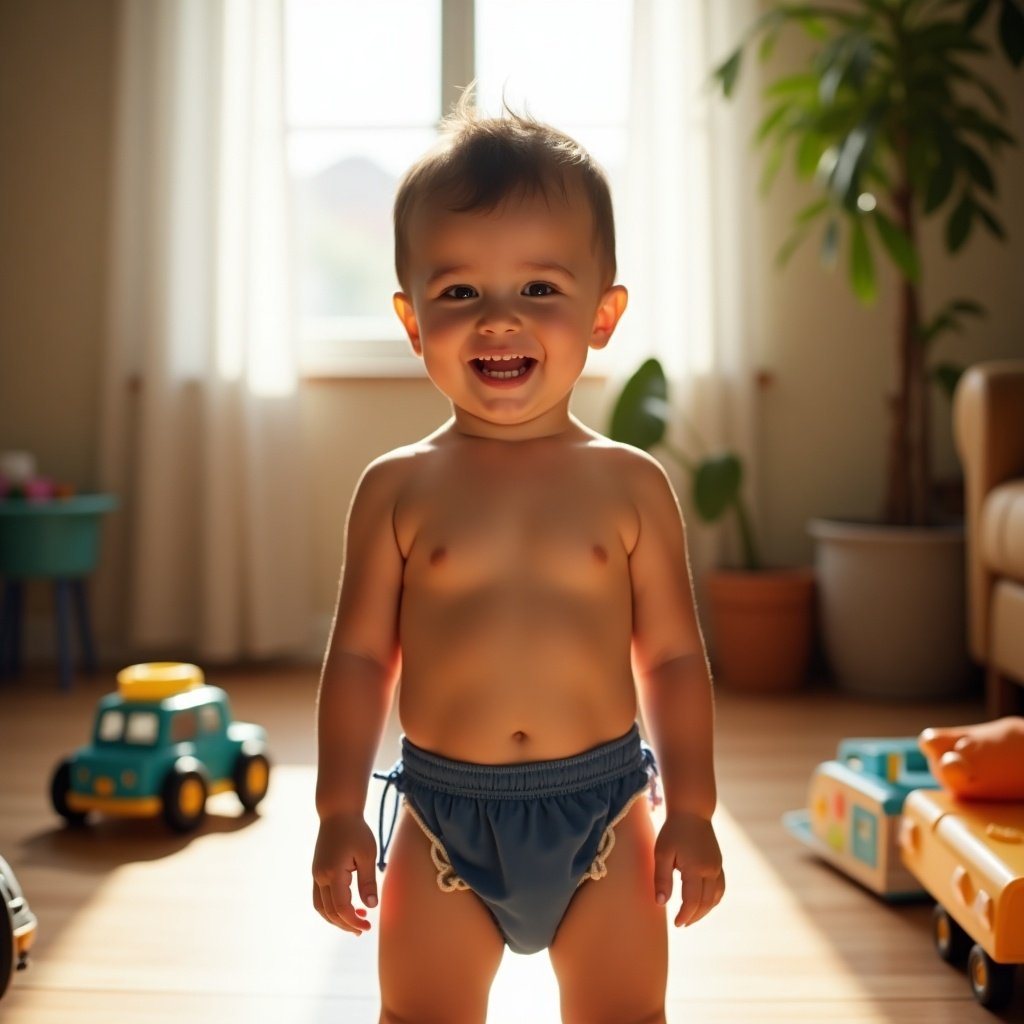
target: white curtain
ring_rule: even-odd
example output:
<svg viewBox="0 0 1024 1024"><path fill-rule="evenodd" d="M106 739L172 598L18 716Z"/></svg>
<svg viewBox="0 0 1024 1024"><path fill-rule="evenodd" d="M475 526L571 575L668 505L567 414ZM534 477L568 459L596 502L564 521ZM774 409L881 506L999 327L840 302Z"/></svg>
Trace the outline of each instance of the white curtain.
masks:
<svg viewBox="0 0 1024 1024"><path fill-rule="evenodd" d="M101 469L105 488L121 496L121 538L105 595L120 623L125 652L174 659L189 656L213 661L286 655L309 647L308 568L287 220L281 77L281 0L123 0L121 7L109 345L104 375Z"/></svg>
<svg viewBox="0 0 1024 1024"><path fill-rule="evenodd" d="M756 188L751 147L751 68L747 66L742 94L730 103L715 94L710 81L712 68L733 48L757 13L757 0L635 0L629 159L625 200L619 204L620 277L630 290L630 305L617 340L613 391L647 356L659 357L669 378L672 403L677 413L671 432L672 445L691 454L727 447L743 454L748 477L745 495L756 508L756 485L751 468L754 463L755 373L757 334L749 260ZM686 515L696 576L708 565L733 556L736 542L730 525L723 529L704 528L688 506L689 478L666 456L665 466L677 484Z"/></svg>

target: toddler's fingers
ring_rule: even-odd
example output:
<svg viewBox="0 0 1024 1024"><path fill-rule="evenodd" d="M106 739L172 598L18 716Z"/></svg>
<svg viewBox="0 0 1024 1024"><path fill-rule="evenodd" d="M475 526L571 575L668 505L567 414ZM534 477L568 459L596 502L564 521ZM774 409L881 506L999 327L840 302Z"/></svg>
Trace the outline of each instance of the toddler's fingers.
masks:
<svg viewBox="0 0 1024 1024"><path fill-rule="evenodd" d="M918 739L919 745L926 754L937 757L954 748L957 742L964 735L959 727L942 729L933 727L929 727L921 732Z"/></svg>
<svg viewBox="0 0 1024 1024"><path fill-rule="evenodd" d="M698 896L693 902L692 913L687 921L680 920L682 913L676 918L676 924L693 925L703 918L719 903L724 890L724 886L721 877L695 879L691 884L691 888L697 890Z"/></svg>
<svg viewBox="0 0 1024 1024"><path fill-rule="evenodd" d="M973 780L969 767L959 751L949 751L940 758L939 767L940 781L956 790L965 790L970 787Z"/></svg>
<svg viewBox="0 0 1024 1024"><path fill-rule="evenodd" d="M654 889L656 902L660 905L664 905L668 903L672 895L673 883L674 857L660 855L655 851Z"/></svg>
<svg viewBox="0 0 1024 1024"><path fill-rule="evenodd" d="M378 902L377 884L375 867L372 856L368 862L364 860L358 861L356 865L357 873L357 885L361 900L366 907L375 908Z"/></svg>

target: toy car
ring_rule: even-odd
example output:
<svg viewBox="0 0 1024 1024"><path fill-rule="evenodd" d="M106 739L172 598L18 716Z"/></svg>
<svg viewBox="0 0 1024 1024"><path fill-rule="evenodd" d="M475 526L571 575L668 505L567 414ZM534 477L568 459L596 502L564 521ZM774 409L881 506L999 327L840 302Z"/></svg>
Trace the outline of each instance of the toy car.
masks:
<svg viewBox="0 0 1024 1024"><path fill-rule="evenodd" d="M787 829L824 859L878 895L891 901L923 897L922 884L902 865L899 847L901 814L905 798L914 789L938 787L914 738L852 738L841 741L835 759L822 762L813 771L808 790L807 810L789 812L782 818Z"/></svg>
<svg viewBox="0 0 1024 1024"><path fill-rule="evenodd" d="M1024 964L1024 805L1019 803L958 801L952 794L942 791L916 791L907 796L899 840L904 862L936 902L933 918L933 936L939 956L956 966L967 962L968 977L977 1002L993 1011L1002 1009L1012 1000L1015 965Z"/></svg>
<svg viewBox="0 0 1024 1024"><path fill-rule="evenodd" d="M70 823L82 824L91 812L134 817L161 815L169 827L183 833L197 828L205 816L208 795L233 789L246 811L255 809L267 792L270 768L265 730L259 725L233 721L227 694L220 688L205 684L202 670L194 665L175 662L158 662L130 666L118 673L118 691L101 697L96 714L92 741L58 764L50 785L54 810Z"/></svg>
<svg viewBox="0 0 1024 1024"><path fill-rule="evenodd" d="M3 918L0 922L0 998L6 992L13 972L27 967L29 952L34 940L38 921L32 912L12 870L4 858L0 856L0 896L3 906Z"/></svg>

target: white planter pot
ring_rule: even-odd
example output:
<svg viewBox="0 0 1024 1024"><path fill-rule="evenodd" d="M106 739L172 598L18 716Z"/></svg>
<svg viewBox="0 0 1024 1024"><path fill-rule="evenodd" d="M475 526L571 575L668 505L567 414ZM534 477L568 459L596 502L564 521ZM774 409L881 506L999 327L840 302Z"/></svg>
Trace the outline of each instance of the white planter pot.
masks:
<svg viewBox="0 0 1024 1024"><path fill-rule="evenodd" d="M847 691L861 695L897 698L933 698L963 693L971 677L966 645L966 602L963 528L959 527L925 528L892 527L818 519L810 522L808 530L816 542L816 570L824 651L837 684Z"/></svg>

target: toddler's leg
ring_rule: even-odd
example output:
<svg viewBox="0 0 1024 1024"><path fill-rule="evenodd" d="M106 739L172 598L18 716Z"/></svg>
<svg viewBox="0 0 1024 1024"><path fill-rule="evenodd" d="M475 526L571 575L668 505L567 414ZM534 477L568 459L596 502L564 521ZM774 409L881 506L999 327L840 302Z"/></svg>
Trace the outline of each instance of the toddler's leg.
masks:
<svg viewBox="0 0 1024 1024"><path fill-rule="evenodd" d="M1024 717L1013 716L971 725L923 730L918 741L937 780L957 796L968 799L1024 800Z"/></svg>
<svg viewBox="0 0 1024 1024"><path fill-rule="evenodd" d="M381 896L379 966L382 1005L381 1024L484 1024L490 988L503 954L504 943L490 914L476 896L467 891L442 892L436 883L437 873L430 856L430 842L411 816L404 813L390 850Z"/></svg>
<svg viewBox="0 0 1024 1024"><path fill-rule="evenodd" d="M559 981L563 1024L658 1024L664 1022L667 975L667 935L666 910L655 902L653 866L654 831L646 799L641 798L616 828L616 843L607 860L608 875L597 881L585 881L574 897L556 935L549 954Z"/></svg>

